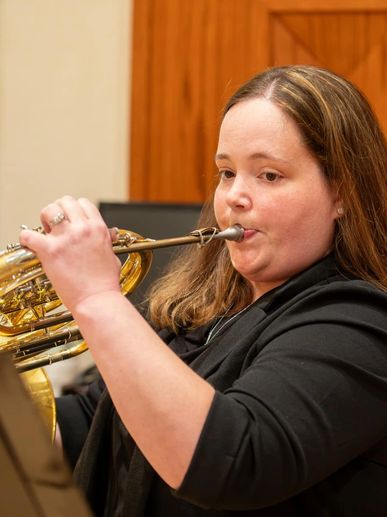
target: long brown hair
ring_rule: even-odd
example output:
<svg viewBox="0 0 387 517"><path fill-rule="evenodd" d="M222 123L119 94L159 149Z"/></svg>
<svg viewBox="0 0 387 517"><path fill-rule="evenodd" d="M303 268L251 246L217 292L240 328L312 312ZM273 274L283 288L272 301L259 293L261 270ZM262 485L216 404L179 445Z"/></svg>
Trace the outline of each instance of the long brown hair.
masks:
<svg viewBox="0 0 387 517"><path fill-rule="evenodd" d="M234 104L258 97L265 97L279 107L295 121L312 155L317 159L329 182L338 193L343 203L344 215L338 219L334 247L337 260L342 270L348 274L368 281L383 290L387 289L386 243L387 237L386 199L387 195L387 148L386 141L375 116L367 100L357 88L346 80L326 70L311 66L295 66L270 68L242 85L226 104L223 117ZM156 327L169 327L176 331L180 328L195 328L227 311L232 314L251 302L252 297L250 287L241 275L233 269L225 243L220 241L210 246L194 250L185 250L170 267L170 271L152 288L149 298L149 317ZM216 225L211 201L206 205L198 226Z"/></svg>

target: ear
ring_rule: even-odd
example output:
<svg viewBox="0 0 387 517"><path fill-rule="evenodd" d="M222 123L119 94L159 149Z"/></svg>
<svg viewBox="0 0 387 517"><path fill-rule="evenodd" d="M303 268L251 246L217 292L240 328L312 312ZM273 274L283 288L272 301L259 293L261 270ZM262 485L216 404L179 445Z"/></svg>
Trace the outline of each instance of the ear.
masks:
<svg viewBox="0 0 387 517"><path fill-rule="evenodd" d="M345 213L345 208L344 203L339 191L340 190L338 186L334 185L332 188L333 196L334 219L338 219L342 217Z"/></svg>

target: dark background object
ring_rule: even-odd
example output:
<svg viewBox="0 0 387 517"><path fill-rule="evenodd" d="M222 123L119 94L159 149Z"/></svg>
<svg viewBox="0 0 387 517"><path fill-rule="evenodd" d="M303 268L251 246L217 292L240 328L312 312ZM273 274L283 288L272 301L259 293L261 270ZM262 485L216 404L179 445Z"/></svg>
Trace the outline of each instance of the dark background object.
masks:
<svg viewBox="0 0 387 517"><path fill-rule="evenodd" d="M109 227L117 227L121 229L131 230L147 238L158 239L184 236L196 228L202 205L198 204L178 204L135 202L107 202L101 201L98 206L104 220ZM130 299L137 307L144 299L144 295L150 284L160 276L171 258L179 251L177 247L154 250L152 266L148 274L134 293L130 295Z"/></svg>

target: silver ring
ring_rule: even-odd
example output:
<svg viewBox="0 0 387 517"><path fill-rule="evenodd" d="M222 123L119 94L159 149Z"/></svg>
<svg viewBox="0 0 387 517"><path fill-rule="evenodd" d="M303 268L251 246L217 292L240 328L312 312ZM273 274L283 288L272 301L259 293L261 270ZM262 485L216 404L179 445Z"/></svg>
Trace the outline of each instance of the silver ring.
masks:
<svg viewBox="0 0 387 517"><path fill-rule="evenodd" d="M49 224L53 226L59 225L61 223L66 219L65 213L63 212L58 212L53 219L49 221Z"/></svg>

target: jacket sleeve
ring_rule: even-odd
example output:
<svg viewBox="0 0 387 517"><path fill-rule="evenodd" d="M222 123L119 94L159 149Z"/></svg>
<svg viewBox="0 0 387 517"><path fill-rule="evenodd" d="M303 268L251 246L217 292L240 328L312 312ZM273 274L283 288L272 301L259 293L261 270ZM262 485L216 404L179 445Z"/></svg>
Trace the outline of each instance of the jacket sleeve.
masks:
<svg viewBox="0 0 387 517"><path fill-rule="evenodd" d="M350 291L341 299L334 296L319 299L319 294L303 302L284 317L276 322L276 330L268 336L261 335L260 339L265 345L239 379L223 393L217 391L185 479L175 495L205 508L244 510L272 505L287 499L324 479L379 442L387 433L387 322L385 312L385 296L368 294L360 291L357 297Z"/></svg>

